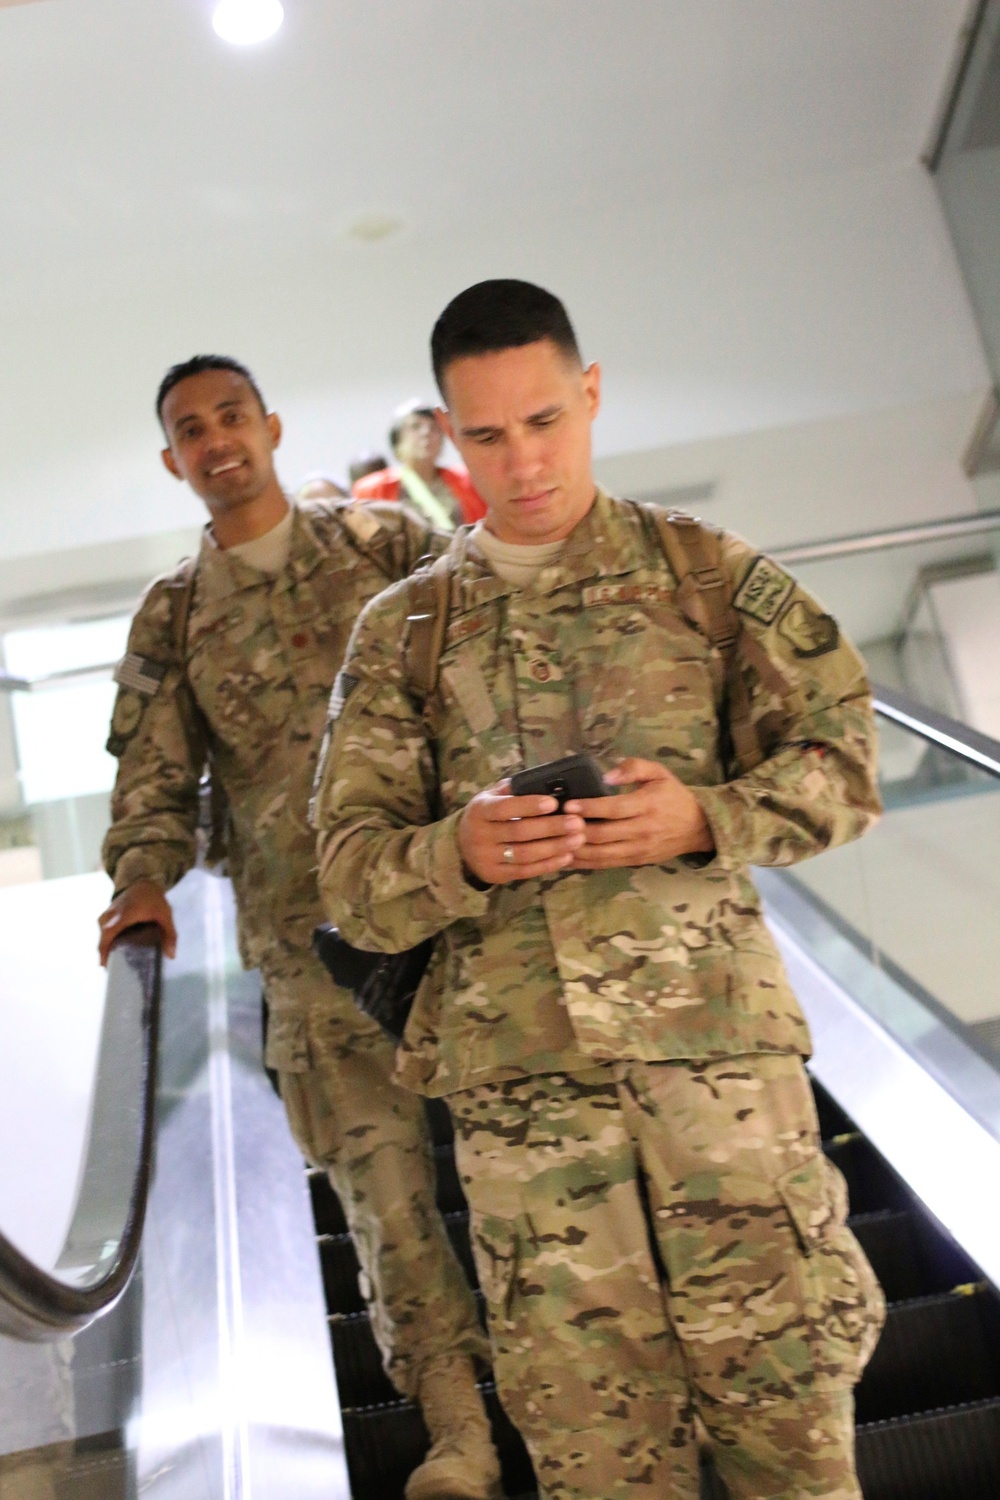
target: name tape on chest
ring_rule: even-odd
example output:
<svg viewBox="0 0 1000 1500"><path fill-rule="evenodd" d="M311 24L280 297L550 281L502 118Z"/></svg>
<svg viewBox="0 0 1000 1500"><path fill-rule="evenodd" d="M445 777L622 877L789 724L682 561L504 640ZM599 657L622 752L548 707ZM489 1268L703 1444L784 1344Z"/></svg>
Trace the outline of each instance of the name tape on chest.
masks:
<svg viewBox="0 0 1000 1500"><path fill-rule="evenodd" d="M160 688L168 670L166 665L133 652L128 652L119 662L113 674L115 680L119 685L133 690L147 697L153 697Z"/></svg>
<svg viewBox="0 0 1000 1500"><path fill-rule="evenodd" d="M486 682L478 662L471 650L460 651L454 661L442 667L441 674L442 680L458 703L472 732L478 734L488 729L497 722L497 713L489 694Z"/></svg>
<svg viewBox="0 0 1000 1500"><path fill-rule="evenodd" d="M489 625L491 616L486 612L481 611L476 613L468 614L449 621L446 633L446 645L450 646L458 644L472 636L479 633Z"/></svg>
<svg viewBox="0 0 1000 1500"><path fill-rule="evenodd" d="M754 561L734 597L733 604L735 608L766 626L772 625L794 592L795 581L776 564L766 557L758 556Z"/></svg>
<svg viewBox="0 0 1000 1500"><path fill-rule="evenodd" d="M584 607L605 604L628 604L655 603L676 604L676 589L672 584L658 583L636 583L622 584L603 583L584 587L582 591L582 599Z"/></svg>

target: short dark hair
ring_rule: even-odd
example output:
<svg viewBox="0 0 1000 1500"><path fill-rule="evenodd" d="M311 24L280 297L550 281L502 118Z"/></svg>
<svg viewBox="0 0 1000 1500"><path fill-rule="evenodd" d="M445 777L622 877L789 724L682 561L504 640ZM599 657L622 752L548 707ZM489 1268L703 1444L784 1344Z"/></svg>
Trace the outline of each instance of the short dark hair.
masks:
<svg viewBox="0 0 1000 1500"><path fill-rule="evenodd" d="M436 425L436 415L433 407L411 404L397 412L395 419L388 433L388 438L391 449L395 455L405 421L412 416L420 416L428 419Z"/></svg>
<svg viewBox="0 0 1000 1500"><path fill-rule="evenodd" d="M200 354L170 367L162 379L157 392L155 409L158 420L163 425L163 404L169 392L186 379L212 370L225 370L239 375L248 383L265 414L267 410L259 385L249 369L236 359L227 355Z"/></svg>
<svg viewBox="0 0 1000 1500"><path fill-rule="evenodd" d="M360 479L370 474L382 471L389 467L389 461L384 455L373 452L358 456L351 461L348 471L349 482L352 486Z"/></svg>
<svg viewBox="0 0 1000 1500"><path fill-rule="evenodd" d="M552 293L532 283L513 279L494 279L478 283L464 290L449 303L436 322L431 337L431 357L436 382L444 395L443 378L448 366L459 358L500 351L550 339L565 356L582 364L578 342L564 305Z"/></svg>

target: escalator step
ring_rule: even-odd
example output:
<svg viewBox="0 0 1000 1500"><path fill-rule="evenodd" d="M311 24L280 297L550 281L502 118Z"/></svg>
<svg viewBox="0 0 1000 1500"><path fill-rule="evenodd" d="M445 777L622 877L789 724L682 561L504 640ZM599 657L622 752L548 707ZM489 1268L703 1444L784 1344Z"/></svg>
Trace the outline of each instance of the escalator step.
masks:
<svg viewBox="0 0 1000 1500"><path fill-rule="evenodd" d="M340 1400L344 1406L360 1407L398 1400L398 1394L383 1370L381 1356L373 1335L369 1317L366 1311L330 1316L328 1321ZM485 1306L482 1293L477 1290L474 1294L480 1325L485 1328Z"/></svg>
<svg viewBox="0 0 1000 1500"><path fill-rule="evenodd" d="M940 1286L926 1284L916 1243L913 1216L903 1210L886 1210L865 1215L851 1216L849 1225L862 1247L889 1302L899 1302L946 1289Z"/></svg>
<svg viewBox="0 0 1000 1500"><path fill-rule="evenodd" d="M437 1204L441 1213L446 1215L466 1210L467 1204L459 1179L452 1146L448 1144L434 1147L434 1157L437 1180Z"/></svg>
<svg viewBox="0 0 1000 1500"><path fill-rule="evenodd" d="M985 1287L966 1293L956 1292L890 1306L885 1328L856 1393L856 1412L859 1423L875 1422L1000 1396L1000 1340L996 1335L997 1303Z"/></svg>
<svg viewBox="0 0 1000 1500"><path fill-rule="evenodd" d="M424 1098L424 1105L431 1141L434 1146L450 1145L454 1137L452 1117L445 1100L438 1098Z"/></svg>
<svg viewBox="0 0 1000 1500"><path fill-rule="evenodd" d="M348 1234L334 1236L324 1235L318 1241L324 1290L324 1299L328 1313L334 1315L361 1313L366 1310L366 1303L361 1294L359 1283L359 1266L353 1242Z"/></svg>
<svg viewBox="0 0 1000 1500"><path fill-rule="evenodd" d="M837 1136L850 1133L856 1128L848 1116L823 1087L814 1079L810 1078L818 1115L821 1137L825 1141Z"/></svg>
<svg viewBox="0 0 1000 1500"><path fill-rule="evenodd" d="M335 1236L348 1233L348 1228L341 1204L325 1172L320 1169L312 1168L307 1173L315 1225L319 1234Z"/></svg>
<svg viewBox="0 0 1000 1500"><path fill-rule="evenodd" d="M858 1215L886 1209L908 1209L911 1203L903 1185L888 1166L863 1137L855 1133L848 1138L837 1138L823 1145L826 1155L846 1177L852 1214Z"/></svg>
<svg viewBox="0 0 1000 1500"><path fill-rule="evenodd" d="M858 1428L857 1439L858 1472L865 1500L996 1500L1000 1494L1000 1398L968 1406L960 1406Z"/></svg>
<svg viewBox="0 0 1000 1500"><path fill-rule="evenodd" d="M362 1408L393 1404L400 1400L400 1395L384 1371L380 1352L373 1335L367 1311L333 1316L328 1319L339 1398L343 1408Z"/></svg>
<svg viewBox="0 0 1000 1500"><path fill-rule="evenodd" d="M851 1216L849 1224L862 1246L889 1301L896 1302L947 1291L958 1285L976 1280L978 1274L974 1265L959 1249L931 1227L924 1215L914 1208L908 1211L890 1210Z"/></svg>
<svg viewBox="0 0 1000 1500"><path fill-rule="evenodd" d="M346 1408L343 1413L344 1434L351 1481L352 1500L400 1500L407 1479L427 1451L428 1437L418 1409L412 1402L397 1400L391 1404L366 1408ZM491 1382L486 1382L481 1388L501 1465L504 1490L509 1496L530 1496L535 1494L535 1481L530 1461L521 1439L502 1410Z"/></svg>

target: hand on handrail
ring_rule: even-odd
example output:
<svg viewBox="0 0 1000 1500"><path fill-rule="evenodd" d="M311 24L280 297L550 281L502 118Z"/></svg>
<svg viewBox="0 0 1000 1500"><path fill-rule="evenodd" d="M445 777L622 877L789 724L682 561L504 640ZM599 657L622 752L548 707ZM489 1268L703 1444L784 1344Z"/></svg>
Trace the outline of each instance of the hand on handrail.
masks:
<svg viewBox="0 0 1000 1500"><path fill-rule="evenodd" d="M106 966L111 949L117 939L128 929L147 923L156 924L162 935L163 951L166 957L173 958L176 952L177 936L170 904L161 888L152 880L139 880L118 894L98 919L100 929L99 954L101 965Z"/></svg>

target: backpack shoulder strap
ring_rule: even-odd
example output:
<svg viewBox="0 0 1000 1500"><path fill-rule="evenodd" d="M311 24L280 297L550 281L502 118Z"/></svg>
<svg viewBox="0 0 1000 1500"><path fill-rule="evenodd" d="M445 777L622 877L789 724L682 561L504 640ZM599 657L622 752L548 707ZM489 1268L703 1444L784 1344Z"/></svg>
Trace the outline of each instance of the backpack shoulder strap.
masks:
<svg viewBox="0 0 1000 1500"><path fill-rule="evenodd" d="M186 661L187 633L195 586L197 569L197 557L185 558L178 568L174 578L171 600L171 642L175 658L182 672L186 677Z"/></svg>
<svg viewBox="0 0 1000 1500"><path fill-rule="evenodd" d="M650 511L664 555L677 580L678 603L686 619L719 650L727 662L741 633L741 624L733 603L729 581L721 565L721 548L718 533L698 520L679 512L658 508Z"/></svg>
<svg viewBox="0 0 1000 1500"><path fill-rule="evenodd" d="M448 554L444 553L435 560L431 566L420 569L407 579L407 631L403 647L405 670L409 684L424 703L433 693L437 685L439 665L450 616L451 572Z"/></svg>
<svg viewBox="0 0 1000 1500"><path fill-rule="evenodd" d="M644 506L645 513L651 517L665 557L677 581L677 602L686 619L721 653L725 676L729 734L735 762L740 774L752 770L767 757L752 710L752 704L745 676L739 669L739 654L750 656L769 684L786 696L788 686L761 649L750 639L734 606L730 582L721 564L721 546L718 533L694 518L678 512Z"/></svg>

